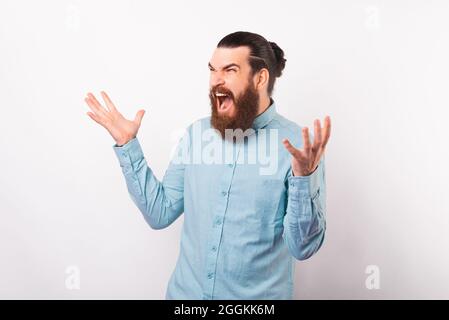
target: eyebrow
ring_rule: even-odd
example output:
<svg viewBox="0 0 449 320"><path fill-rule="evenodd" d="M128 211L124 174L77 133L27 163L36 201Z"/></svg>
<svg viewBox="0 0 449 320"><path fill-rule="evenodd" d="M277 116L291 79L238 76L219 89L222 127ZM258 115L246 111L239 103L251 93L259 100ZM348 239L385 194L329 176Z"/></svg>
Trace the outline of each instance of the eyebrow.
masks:
<svg viewBox="0 0 449 320"><path fill-rule="evenodd" d="M226 65L221 69L224 69L222 70L227 69L231 67L235 67L239 68L241 67L237 64L235 63L231 63L227 65ZM208 66L209 68L215 70L215 69L211 64L209 61Z"/></svg>

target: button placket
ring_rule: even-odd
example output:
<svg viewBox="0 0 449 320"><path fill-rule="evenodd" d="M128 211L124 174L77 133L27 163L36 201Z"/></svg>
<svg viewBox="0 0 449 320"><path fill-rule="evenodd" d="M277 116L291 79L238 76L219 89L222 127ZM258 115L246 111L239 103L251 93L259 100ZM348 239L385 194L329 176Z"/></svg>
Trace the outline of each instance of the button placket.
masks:
<svg viewBox="0 0 449 320"><path fill-rule="evenodd" d="M211 245L211 250L206 262L206 276L207 280L205 284L205 290L202 295L212 300L215 283L215 277L216 266L223 227L223 222L227 209L229 198L229 192L224 190L229 190L231 186L235 170L235 163L241 148L237 148L236 156L233 160L234 163L228 164L228 168L232 168L232 170L226 170L221 183L222 187L221 195L222 197L218 199L220 204L216 206L218 214L214 219L210 241Z"/></svg>

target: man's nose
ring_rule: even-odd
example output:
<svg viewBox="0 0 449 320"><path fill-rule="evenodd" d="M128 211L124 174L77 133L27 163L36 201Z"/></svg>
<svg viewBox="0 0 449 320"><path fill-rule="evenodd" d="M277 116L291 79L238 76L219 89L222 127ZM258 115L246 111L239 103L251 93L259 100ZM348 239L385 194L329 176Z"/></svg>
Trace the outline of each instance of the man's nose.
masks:
<svg viewBox="0 0 449 320"><path fill-rule="evenodd" d="M213 89L213 87L221 86L225 84L224 78L222 77L220 73L216 72L218 73L211 75L210 81L210 85Z"/></svg>

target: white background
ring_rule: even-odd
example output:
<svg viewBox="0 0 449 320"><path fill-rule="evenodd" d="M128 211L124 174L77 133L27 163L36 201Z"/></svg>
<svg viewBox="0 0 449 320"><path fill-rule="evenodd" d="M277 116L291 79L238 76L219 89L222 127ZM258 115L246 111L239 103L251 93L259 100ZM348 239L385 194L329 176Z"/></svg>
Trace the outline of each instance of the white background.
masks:
<svg viewBox="0 0 449 320"><path fill-rule="evenodd" d="M449 298L449 205L446 196L449 155L447 146L449 87L449 1L315 1L92 1L32 1L2 0L0 4L0 168L0 298L79 299L105 298L162 299L177 258L182 217L166 230L151 230L128 195L120 167L112 148L113 141L106 130L86 116L88 109L83 100L86 92L106 90L125 116L131 119L140 108L147 110L138 136L149 164L160 179L167 167L176 132L198 118L209 115L207 63L218 41L227 34L239 30L256 32L283 47L287 60L285 73L277 82L274 96L280 113L304 126L310 126L315 118L331 115L333 128L326 155L327 181L327 231L325 243L317 255L306 261L297 263L295 298L354 299ZM381 288L371 291L365 286L368 265L379 266ZM80 271L80 290L66 288L71 265Z"/></svg>

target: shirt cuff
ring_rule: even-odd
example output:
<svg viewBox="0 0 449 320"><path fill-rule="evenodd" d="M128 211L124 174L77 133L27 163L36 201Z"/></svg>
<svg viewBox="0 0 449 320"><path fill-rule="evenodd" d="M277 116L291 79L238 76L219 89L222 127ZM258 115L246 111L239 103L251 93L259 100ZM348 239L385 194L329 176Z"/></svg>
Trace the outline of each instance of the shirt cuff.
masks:
<svg viewBox="0 0 449 320"><path fill-rule="evenodd" d="M294 198L301 197L315 197L319 190L320 186L320 175L322 171L322 162L320 162L314 172L307 176L294 176L292 175L288 177L289 189L289 196Z"/></svg>
<svg viewBox="0 0 449 320"><path fill-rule="evenodd" d="M144 158L144 155L137 137L135 137L122 146L115 144L113 146L114 151L118 159L121 166L128 166Z"/></svg>

